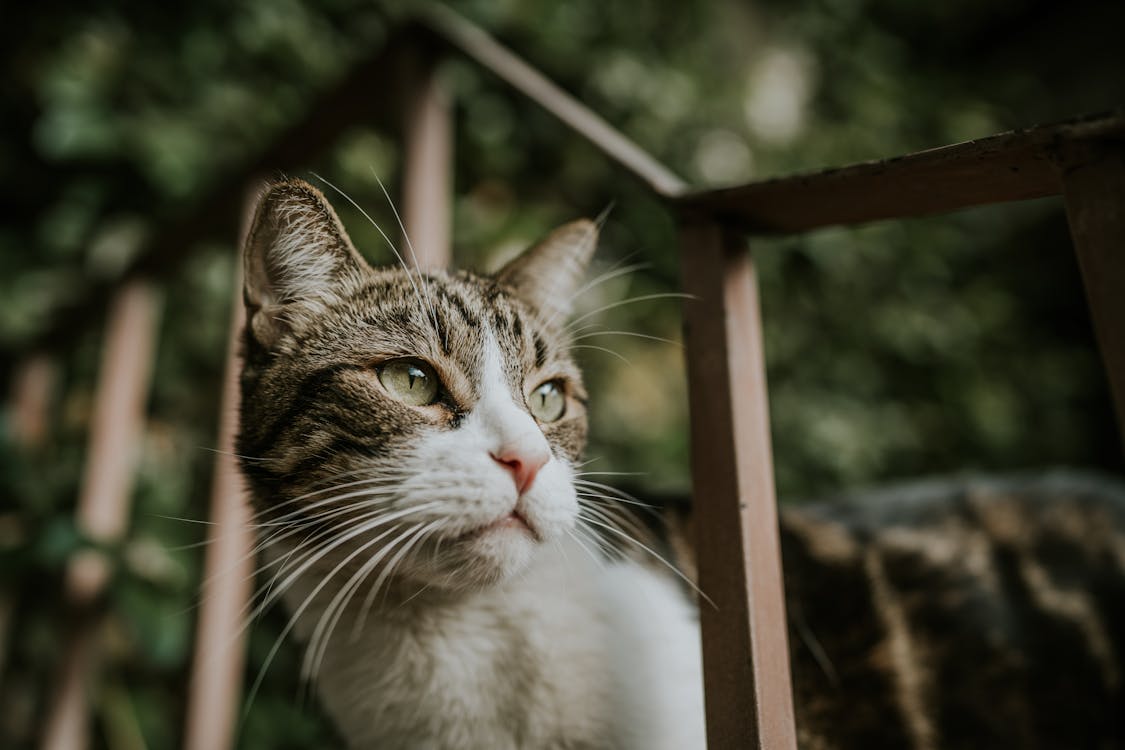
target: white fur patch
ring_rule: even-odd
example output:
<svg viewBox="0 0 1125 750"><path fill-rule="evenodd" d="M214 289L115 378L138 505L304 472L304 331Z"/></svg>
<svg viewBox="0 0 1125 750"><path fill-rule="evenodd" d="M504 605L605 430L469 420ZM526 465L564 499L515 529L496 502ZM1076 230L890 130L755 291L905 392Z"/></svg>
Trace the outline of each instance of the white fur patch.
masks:
<svg viewBox="0 0 1125 750"><path fill-rule="evenodd" d="M518 509L542 541L560 540L574 524L578 508L569 462L553 455L541 429L510 389L503 372L501 354L491 335L487 337L480 380L480 397L458 429L433 433L420 441L404 468L410 477L401 489L408 498L416 493L419 503L437 501L441 504L418 519L441 519L442 534L454 538L494 522ZM483 567L495 566L501 578L527 566L537 542L526 534L490 535L479 540L480 559L473 561ZM514 450L529 457L548 458L529 488L520 496L510 471L492 457ZM471 576L474 571L461 568L458 573Z"/></svg>
<svg viewBox="0 0 1125 750"><path fill-rule="evenodd" d="M702 750L705 746L700 648L695 613L676 588L653 571L630 562L598 564L569 539L559 545L542 547L525 573L501 585L463 595L371 615L357 639L338 638L330 647L318 681L326 706L355 750L398 748L471 748L505 750L576 747L609 747L624 750ZM344 634L351 631L354 613L349 612L340 626Z"/></svg>

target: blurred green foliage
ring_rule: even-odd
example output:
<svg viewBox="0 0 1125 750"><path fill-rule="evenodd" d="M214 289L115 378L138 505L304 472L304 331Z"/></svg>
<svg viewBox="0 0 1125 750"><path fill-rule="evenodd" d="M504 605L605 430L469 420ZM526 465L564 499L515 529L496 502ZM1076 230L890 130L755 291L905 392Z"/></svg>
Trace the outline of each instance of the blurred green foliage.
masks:
<svg viewBox="0 0 1125 750"><path fill-rule="evenodd" d="M718 1L471 0L456 7L526 56L694 184L717 184L886 156L1120 105L1125 92L1122 3L999 0L921 4L906 0ZM1120 452L1060 204L1040 202L754 242L764 304L777 477L783 499L889 478L968 468L995 470L1063 463L1121 470ZM43 330L52 311L94 282L114 279L159 225L205 195L215 181L254 156L356 60L382 44L409 2L254 0L165 4L109 0L96 6L48 1L5 8L0 157L4 196L0 206L0 351L17 352ZM95 689L95 747L164 749L180 742L205 526L175 519L205 519L234 261L233 239L199 248L164 291L160 342L129 539L106 553L116 560L105 635L108 653ZM581 299L581 315L626 299L676 291L675 223L658 202L557 123L467 63L454 60L443 70L457 100L456 253L464 264L488 267L562 221L613 205L596 273L639 263L639 269L595 287ZM99 321L92 321L74 348L61 353L48 445L31 451L12 444L7 411L0 426L0 583L16 608L0 684L0 746L31 747L65 637L62 570L68 555L87 546L72 520L99 353ZM687 488L687 437L681 348L632 335L679 338L679 302L670 297L616 306L584 321L599 323L581 343L592 394L593 469L644 473L638 482L657 489ZM333 732L296 682L296 651L283 649L241 722L241 748L333 748ZM371 172L396 185L400 158L394 136L360 123L297 175L322 174L357 200L385 228L395 224ZM337 201L358 246L376 263L391 262L391 253L360 213ZM285 619L275 612L252 629L247 681L256 677ZM391 82L372 80L370 97L385 96ZM9 385L15 362L4 362L2 385Z"/></svg>

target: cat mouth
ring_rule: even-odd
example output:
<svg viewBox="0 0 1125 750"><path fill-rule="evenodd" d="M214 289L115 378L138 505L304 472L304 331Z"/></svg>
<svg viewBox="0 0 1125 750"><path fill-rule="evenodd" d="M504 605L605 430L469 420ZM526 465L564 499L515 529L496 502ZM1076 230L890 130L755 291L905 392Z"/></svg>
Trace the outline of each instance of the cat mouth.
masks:
<svg viewBox="0 0 1125 750"><path fill-rule="evenodd" d="M526 533L536 540L541 541L540 535L523 514L516 508L506 514L484 525L470 531L463 535L463 539L478 537L493 533L504 533L510 531Z"/></svg>

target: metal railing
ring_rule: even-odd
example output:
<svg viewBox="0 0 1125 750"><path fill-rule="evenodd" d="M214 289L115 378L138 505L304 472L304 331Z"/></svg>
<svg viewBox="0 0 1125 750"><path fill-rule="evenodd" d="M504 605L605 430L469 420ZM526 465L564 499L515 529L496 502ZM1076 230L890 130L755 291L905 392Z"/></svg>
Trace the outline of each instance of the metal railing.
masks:
<svg viewBox="0 0 1125 750"><path fill-rule="evenodd" d="M445 9L436 9L403 25L384 48L364 61L254 160L209 191L200 203L158 232L116 285L93 288L57 317L45 335L25 352L13 397L17 435L27 442L41 441L46 407L41 381L52 371L48 353L68 344L94 312L110 307L78 520L91 538L110 541L124 535L134 465L131 459L139 438L159 308L157 287L205 237L234 235L238 207L255 176L303 164L356 122L385 124L399 114L404 143L403 215L421 265L440 268L450 260L452 109L434 68L445 55L460 54L494 74L553 115L658 194L679 218L683 288L693 298L684 307L691 422L699 582L717 607L701 607L708 741L712 748L796 748L759 302L747 235L804 231L828 225L918 216L997 202L1062 195L1119 421L1125 426L1125 117L1120 112L1006 134L886 160L717 190L696 191L594 113L475 26ZM205 595L199 617L185 736L189 750L230 748L241 687L244 645L238 633L238 615L250 594L252 538L231 449L237 410L235 332L241 328L241 303L235 299L213 490L211 543L205 561ZM73 560L66 585L75 612L70 643L46 721L43 748L79 750L87 745L86 674L97 666L97 600L105 581L105 561L92 553ZM377 101L367 93L375 78L398 83L398 96ZM0 597L0 623L9 604Z"/></svg>

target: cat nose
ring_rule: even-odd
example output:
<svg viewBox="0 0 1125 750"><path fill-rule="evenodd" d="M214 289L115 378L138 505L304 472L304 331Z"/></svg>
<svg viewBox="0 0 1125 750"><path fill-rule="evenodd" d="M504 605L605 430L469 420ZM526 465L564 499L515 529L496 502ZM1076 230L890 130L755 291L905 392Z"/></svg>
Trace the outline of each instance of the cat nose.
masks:
<svg viewBox="0 0 1125 750"><path fill-rule="evenodd" d="M547 462L550 456L548 450L531 450L516 448L504 448L497 452L489 453L492 458L511 472L518 492L521 496L532 484L538 472Z"/></svg>

